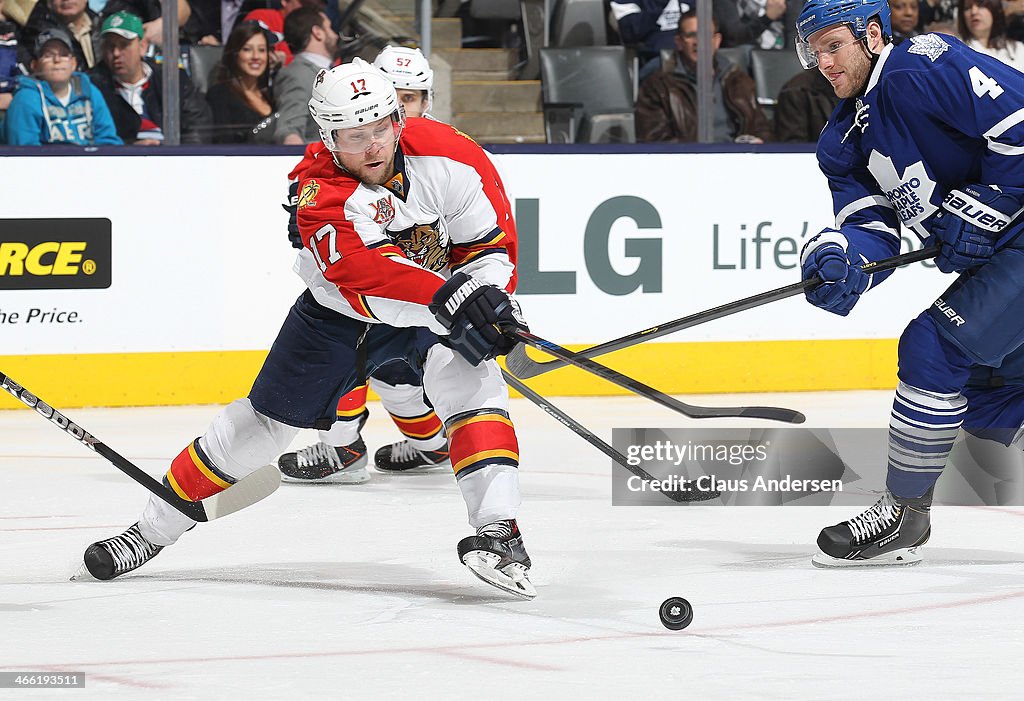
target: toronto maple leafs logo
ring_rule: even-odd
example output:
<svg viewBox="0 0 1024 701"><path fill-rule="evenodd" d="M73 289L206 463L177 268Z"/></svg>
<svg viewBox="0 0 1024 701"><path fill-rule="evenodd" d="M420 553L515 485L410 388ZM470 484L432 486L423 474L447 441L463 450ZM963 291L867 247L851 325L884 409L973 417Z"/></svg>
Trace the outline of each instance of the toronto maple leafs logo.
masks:
<svg viewBox="0 0 1024 701"><path fill-rule="evenodd" d="M925 34L909 38L911 46L908 50L908 53L926 56L933 62L943 53L949 49L949 45L937 34Z"/></svg>
<svg viewBox="0 0 1024 701"><path fill-rule="evenodd" d="M936 183L929 175L922 161L906 166L900 176L891 158L872 150L868 160L868 168L903 223L909 227L921 222L937 210L931 199Z"/></svg>

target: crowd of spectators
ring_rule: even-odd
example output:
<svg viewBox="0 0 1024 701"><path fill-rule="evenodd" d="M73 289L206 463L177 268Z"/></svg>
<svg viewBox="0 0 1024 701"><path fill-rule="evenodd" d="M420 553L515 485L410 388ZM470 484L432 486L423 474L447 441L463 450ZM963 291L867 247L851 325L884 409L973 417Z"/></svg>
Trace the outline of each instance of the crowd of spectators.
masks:
<svg viewBox="0 0 1024 701"><path fill-rule="evenodd" d="M793 28L803 0L713 0L713 83L712 88L713 140L717 142L814 142L838 101L828 81L816 70L794 70L775 98L770 121L758 99L752 76L718 50L741 47L750 50L791 50L794 42ZM611 0L612 16L622 41L638 56L640 81L635 110L637 142L696 142L696 16L685 0L650 0L639 2ZM895 43L929 31L955 35L977 51L987 53L1024 72L1024 0L889 0ZM681 18L673 29L670 19L673 15Z"/></svg>
<svg viewBox="0 0 1024 701"><path fill-rule="evenodd" d="M0 0L0 144L114 144L155 145L163 143L162 5L160 0ZM339 39L337 2L322 0L162 0L175 3L184 52L179 63L180 141L186 144L301 144L319 138L306 108L311 81L318 70L346 59ZM718 49L793 50L793 24L803 0L713 0L713 138L719 142L814 141L837 101L827 81L816 71L795 71L779 92L770 113L763 108L748 68ZM696 140L696 0L606 0L612 40L625 44L637 58L636 140L643 142L688 142ZM894 38L898 42L931 30L956 35L975 48L1024 71L1024 0L890 0ZM188 64L189 47L217 46L221 56L214 70L199 81Z"/></svg>
<svg viewBox="0 0 1024 701"><path fill-rule="evenodd" d="M74 144L79 145L128 144L146 146L163 144L163 107L162 8L160 0L0 0L0 145ZM339 37L324 0L162 0L176 2L183 51L178 66L181 144L225 143L236 144L307 143L319 138L308 117L309 90L316 72L346 58L339 54ZM190 47L218 46L219 61L196 87L189 64Z"/></svg>

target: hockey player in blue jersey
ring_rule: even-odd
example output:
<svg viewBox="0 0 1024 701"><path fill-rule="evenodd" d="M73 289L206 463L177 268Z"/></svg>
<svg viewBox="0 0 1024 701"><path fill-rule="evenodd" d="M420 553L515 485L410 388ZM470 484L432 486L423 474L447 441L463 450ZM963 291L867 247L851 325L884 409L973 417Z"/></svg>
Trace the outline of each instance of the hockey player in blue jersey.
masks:
<svg viewBox="0 0 1024 701"><path fill-rule="evenodd" d="M819 276L826 282L806 295L811 304L845 317L863 293L882 282L887 274L866 275L857 266L898 253L901 224L928 244L942 244L936 267L959 276L938 300L908 324L899 342L899 380L890 418L887 489L879 501L862 514L821 531L814 563L820 566L910 564L921 560L916 549L929 539L931 497L959 429L1010 445L1021 442L1024 422L1024 180L1024 75L996 60L973 51L953 37L925 33L894 46L887 0L808 0L797 19L798 52L805 68L818 67L841 99L820 137L816 156L831 188L836 223L811 239L801 252L802 277Z"/></svg>

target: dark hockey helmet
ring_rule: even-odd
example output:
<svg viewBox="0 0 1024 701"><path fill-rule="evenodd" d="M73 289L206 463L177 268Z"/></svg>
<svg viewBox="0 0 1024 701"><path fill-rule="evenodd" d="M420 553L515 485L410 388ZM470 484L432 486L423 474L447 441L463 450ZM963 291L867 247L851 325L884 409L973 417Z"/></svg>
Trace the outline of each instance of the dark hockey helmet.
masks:
<svg viewBox="0 0 1024 701"><path fill-rule="evenodd" d="M823 29L842 24L848 25L857 40L862 40L866 37L869 20L876 18L881 26L883 37L888 41L892 39L891 16L888 0L808 0L801 10L796 23L797 35L796 50L804 68L814 68L817 64L817 57L810 49L808 43L810 36Z"/></svg>

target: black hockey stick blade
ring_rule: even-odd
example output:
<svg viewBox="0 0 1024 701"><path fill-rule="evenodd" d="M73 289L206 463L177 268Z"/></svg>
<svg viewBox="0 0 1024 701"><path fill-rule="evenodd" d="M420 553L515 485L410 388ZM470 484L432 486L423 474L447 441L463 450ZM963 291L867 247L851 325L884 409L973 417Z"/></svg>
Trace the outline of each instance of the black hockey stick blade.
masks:
<svg viewBox="0 0 1024 701"><path fill-rule="evenodd" d="M257 502L272 494L280 486L280 473L274 465L268 465L257 470L218 494L196 502L183 499L178 495L92 435L78 424L14 381L0 371L0 386L38 414L52 423L83 445L106 459L115 467L130 477L153 494L191 519L204 522L225 516Z"/></svg>
<svg viewBox="0 0 1024 701"><path fill-rule="evenodd" d="M578 352L577 357L591 358L627 348L660 337L770 303L793 297L817 286L821 281L817 279L809 279L732 302L636 332ZM536 361L528 356L524 347L516 346L505 358L506 368L519 379L528 379L572 364L557 358L546 361ZM940 252L937 245L865 264L862 268L865 272L874 273L883 272L908 264L933 258Z"/></svg>
<svg viewBox="0 0 1024 701"><path fill-rule="evenodd" d="M774 407L704 407L687 404L643 383L528 332L516 331L512 335L522 343L530 345L572 365L677 412L691 418L750 418L771 420L789 423L804 423L805 417L802 413L789 409Z"/></svg>
<svg viewBox="0 0 1024 701"><path fill-rule="evenodd" d="M618 465L647 482L657 481L654 477L638 466L630 465L626 457L560 409L552 404L545 398L508 373L503 371L503 377L509 385L549 415L609 457ZM699 492L667 491L657 490L672 501L681 502L706 501L720 496L720 492L716 491Z"/></svg>

